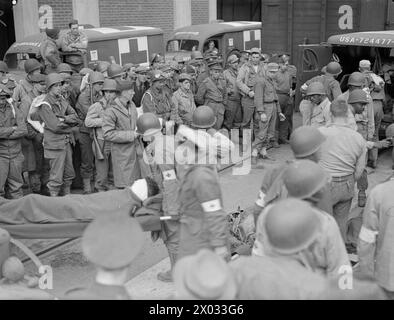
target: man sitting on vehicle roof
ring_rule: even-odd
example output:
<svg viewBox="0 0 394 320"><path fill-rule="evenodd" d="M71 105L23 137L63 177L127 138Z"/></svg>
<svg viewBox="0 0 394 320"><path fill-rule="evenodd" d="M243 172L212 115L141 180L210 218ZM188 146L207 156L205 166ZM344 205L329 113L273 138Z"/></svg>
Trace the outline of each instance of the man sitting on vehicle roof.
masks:
<svg viewBox="0 0 394 320"><path fill-rule="evenodd" d="M47 29L45 30L47 37L41 44L40 47L40 55L44 61L45 67L45 74L55 73L57 67L61 62L61 60L58 46L56 41L58 38L60 30L58 29Z"/></svg>
<svg viewBox="0 0 394 320"><path fill-rule="evenodd" d="M78 72L85 66L87 66L87 50L88 40L85 34L79 30L78 20L72 20L69 24L70 31L67 32L62 39L61 44L62 51L66 54L65 58L65 62L69 63L74 70L74 71Z"/></svg>

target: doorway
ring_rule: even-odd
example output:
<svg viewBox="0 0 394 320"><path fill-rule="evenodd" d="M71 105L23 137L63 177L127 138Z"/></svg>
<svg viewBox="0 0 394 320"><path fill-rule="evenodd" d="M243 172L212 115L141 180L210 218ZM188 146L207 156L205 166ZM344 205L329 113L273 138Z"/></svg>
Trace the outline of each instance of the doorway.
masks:
<svg viewBox="0 0 394 320"><path fill-rule="evenodd" d="M3 60L5 53L8 49L15 41L15 32L14 23L13 6L11 0L0 0L0 60Z"/></svg>

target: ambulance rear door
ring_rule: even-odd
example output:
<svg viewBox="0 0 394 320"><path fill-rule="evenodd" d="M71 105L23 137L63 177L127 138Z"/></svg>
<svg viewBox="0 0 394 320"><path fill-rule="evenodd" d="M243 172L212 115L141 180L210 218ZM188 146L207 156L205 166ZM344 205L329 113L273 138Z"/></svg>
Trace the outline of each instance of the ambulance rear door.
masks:
<svg viewBox="0 0 394 320"><path fill-rule="evenodd" d="M321 75L321 69L329 63L332 59L332 49L331 45L323 43L324 44L313 44L299 45L298 48L297 73L297 83L296 90L295 103L297 111L300 102L302 98L301 96L300 87L308 80L317 75Z"/></svg>

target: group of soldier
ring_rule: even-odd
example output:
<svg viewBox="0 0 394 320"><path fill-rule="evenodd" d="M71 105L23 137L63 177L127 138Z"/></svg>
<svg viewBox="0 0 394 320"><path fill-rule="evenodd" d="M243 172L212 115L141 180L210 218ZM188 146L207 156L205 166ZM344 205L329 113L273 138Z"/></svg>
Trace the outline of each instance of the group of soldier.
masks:
<svg viewBox="0 0 394 320"><path fill-rule="evenodd" d="M49 59L42 74L42 64L33 58L25 62L26 77L12 91L4 84L0 85L1 138L0 142L1 178L1 195L17 200L3 201L1 210L33 210L36 204L42 213L67 206L64 215L78 216L80 208L94 208L96 218L85 231L81 242L85 255L98 269L93 287L69 291L68 296L76 298L129 298L124 286L128 267L142 248L143 240L141 226L131 217L156 212L161 216L159 230L150 228L154 241L160 236L168 249L171 270L157 274L160 281L175 281L176 298L214 299L337 298L392 297L394 287L390 258L394 253L390 240L394 231L390 222L390 182L373 190L367 202L365 192L368 186L366 167L367 151L388 146L388 140L379 141L374 116L380 113L379 78L368 69L366 60L360 62L360 71L349 77L349 92L342 93L335 78L342 70L337 62L327 64L324 74L304 84L305 97L300 106L304 126L292 130L293 99L296 71L285 55L268 58L257 48L228 56L226 71L215 47L207 53L193 51L191 61L167 61L159 54L152 54L149 67L100 62L91 70L82 67L82 60L77 60L78 67ZM265 170L259 195L251 214L246 217L243 226L256 235L253 248L245 247L232 256L229 246L228 217L224 209L216 162L234 148L227 132L233 128L252 131L251 158L254 164L260 158L273 160L266 150L288 142L296 159ZM348 254L356 251L357 244L361 274L371 275L375 280L355 280L353 290L343 290L338 284L343 274L352 270ZM358 206L365 207L363 221L356 240L349 238L349 215L356 182L360 188ZM80 148L84 196L69 194L74 176L73 155L76 139ZM22 197L23 171L27 171L32 192L51 195L50 201L43 201L41 194ZM70 31L69 48L82 48L71 44L85 42ZM83 78L77 87L72 80L79 75ZM372 154L370 166L376 166L376 158Z"/></svg>

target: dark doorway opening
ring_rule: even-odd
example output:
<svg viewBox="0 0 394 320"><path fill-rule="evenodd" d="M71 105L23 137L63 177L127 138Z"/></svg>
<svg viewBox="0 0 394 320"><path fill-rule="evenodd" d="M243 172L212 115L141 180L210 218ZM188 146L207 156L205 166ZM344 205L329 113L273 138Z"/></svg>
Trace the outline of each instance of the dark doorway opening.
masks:
<svg viewBox="0 0 394 320"><path fill-rule="evenodd" d="M218 19L226 21L261 21L261 0L217 0L217 13Z"/></svg>
<svg viewBox="0 0 394 320"><path fill-rule="evenodd" d="M15 41L15 33L14 22L13 9L12 0L0 0L0 60L3 60L4 54L8 49Z"/></svg>

